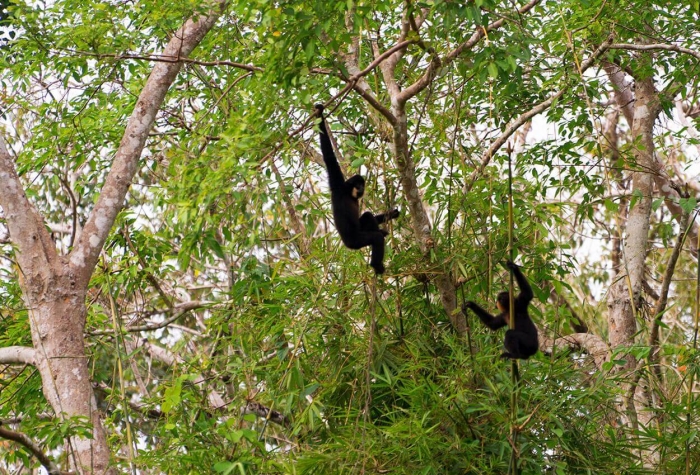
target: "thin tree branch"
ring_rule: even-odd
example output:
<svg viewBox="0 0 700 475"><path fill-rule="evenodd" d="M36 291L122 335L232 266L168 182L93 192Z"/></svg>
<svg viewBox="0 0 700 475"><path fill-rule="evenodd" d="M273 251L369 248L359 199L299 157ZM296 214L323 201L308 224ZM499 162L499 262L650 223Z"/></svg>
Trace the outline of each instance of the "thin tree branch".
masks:
<svg viewBox="0 0 700 475"><path fill-rule="evenodd" d="M127 398L127 400L122 402L126 402L130 408L148 419L156 420L161 418L165 415L161 410L150 408L145 404L135 402ZM103 392L105 396L110 396L115 390L103 382L93 384L94 389ZM121 401L121 397L118 398Z"/></svg>
<svg viewBox="0 0 700 475"><path fill-rule="evenodd" d="M689 213L684 212L680 222L685 223L681 228L675 245L667 264L662 283L659 299L653 313L654 317L653 323L650 335L650 345L653 349L658 346L659 338L659 329L662 318L667 306L669 292L672 279L678 259L680 255L689 229L692 229L694 219L689 221Z"/></svg>
<svg viewBox="0 0 700 475"><path fill-rule="evenodd" d="M323 105L327 107L339 98L344 96L350 89L354 90L362 97L376 110L386 118L392 125L396 124L396 119L389 109L385 107L376 99L369 86L363 78L376 68L383 61L393 53L410 45L416 43L416 40L410 40L399 43L383 53L379 56L367 67L360 71L356 64L351 62L345 64L349 72L355 71L349 78L339 77L347 83L343 88ZM316 118L316 113L312 112L306 119L301 126L291 132L287 138L289 139L301 133L307 129L312 120ZM284 145L282 142L262 158L261 163L274 156Z"/></svg>
<svg viewBox="0 0 700 475"><path fill-rule="evenodd" d="M147 342L144 342L143 346L151 357L156 359L169 366L173 366L177 364L185 364L186 362L182 356L173 353L167 349ZM220 409L226 406L223 398L216 390L205 388L204 383L208 379L201 375L197 375L193 383L198 386L207 393L207 397L210 405L213 409Z"/></svg>
<svg viewBox="0 0 700 475"><path fill-rule="evenodd" d="M469 193L477 177L481 175L486 167L490 162L492 158L497 152L517 130L535 116L545 111L558 99L567 91L568 85L520 116L510 123L503 132L482 155L479 166L473 172L465 184L465 193Z"/></svg>
<svg viewBox="0 0 700 475"><path fill-rule="evenodd" d="M678 52L692 56L700 60L700 52L672 44L660 44L611 44L610 49L630 50L637 51L651 51L662 50Z"/></svg>
<svg viewBox="0 0 700 475"><path fill-rule="evenodd" d="M443 58L434 55L424 74L415 82L397 95L396 100L398 103L403 104L420 92L431 83L434 78L441 67L445 67L457 58L464 52L472 48L477 44L485 37L487 33L500 27L507 21L504 17L484 27L478 28L467 41L461 44L450 52ZM519 14L526 13L540 3L543 0L532 0L521 8L517 10Z"/></svg>
<svg viewBox="0 0 700 475"><path fill-rule="evenodd" d="M58 466L27 436L25 434L0 427L0 437L13 441L25 447L30 453L36 457L44 468L48 471L49 475L60 475L61 472Z"/></svg>
<svg viewBox="0 0 700 475"><path fill-rule="evenodd" d="M254 414L259 417L269 420L280 425L288 426L290 422L289 418L280 412L254 401L248 401L246 406L240 408L241 415L248 414ZM152 357L169 366L173 366L177 364L185 364L185 359L180 356L173 353L164 348L148 343L144 343L144 347ZM207 379L198 374L193 383L198 386L204 391L208 391L208 399L210 407L215 410L220 410L229 405L224 402L223 398L216 390L209 390L204 386ZM151 410L145 412L142 406L139 411L146 414L150 417L160 416L160 412ZM132 341L130 345L131 349L135 350L135 345Z"/></svg>
<svg viewBox="0 0 700 475"><path fill-rule="evenodd" d="M584 322L576 311L565 297L558 293L552 284L548 282L547 286L550 291L550 300L554 302L559 306L565 307L570 313L571 319L569 322L575 333L589 333L588 325Z"/></svg>
<svg viewBox="0 0 700 475"><path fill-rule="evenodd" d="M72 248L76 237L78 225L77 221L78 217L78 211L79 201L76 196L71 187L69 182L63 177L59 174L56 174L60 182L65 189L69 197L71 205L71 221L72 221L70 238L68 246L70 248Z"/></svg>
<svg viewBox="0 0 700 475"><path fill-rule="evenodd" d="M254 401L249 401L246 406L240 408L240 412L242 415L249 414L253 414L263 419L267 419L279 425L286 426L290 424L289 418L280 412Z"/></svg>
<svg viewBox="0 0 700 475"><path fill-rule="evenodd" d="M401 41L381 54L375 54L375 59L367 67L360 71L356 64L352 63L345 63L349 71L355 70L351 77L345 81L376 110L385 117L392 126L396 124L397 120L390 110L382 105L376 98L369 87L363 79L368 74L375 69L394 54L405 50L409 45L417 43L418 40L409 40L405 41Z"/></svg>
<svg viewBox="0 0 700 475"><path fill-rule="evenodd" d="M247 64L224 60L214 61L205 61L175 56L170 56L166 54L156 55L122 54L112 54L98 53L76 50L65 49L63 50L75 55L95 57L99 59L109 58L107 59L122 60L133 59L176 64L177 63L183 63L204 66L229 66L251 72L260 72L265 70L260 67L251 64Z"/></svg>
<svg viewBox="0 0 700 475"><path fill-rule="evenodd" d="M537 115L545 111L571 87L567 84L547 99L538 104L528 111L518 117L507 126L505 130L482 155L480 163L476 170L473 171L470 177L465 184L465 194L470 191L477 177L482 174L485 168L490 162L492 158L497 152L518 129ZM599 57L607 50L613 39L611 34L592 54L590 57L581 64L580 73L582 73L592 66Z"/></svg>
<svg viewBox="0 0 700 475"><path fill-rule="evenodd" d="M19 424L26 420L28 416L20 416L6 419L0 419L0 425L14 425ZM49 421L55 419L54 415L49 413L39 413L37 414L33 414L31 417L32 420L36 420Z"/></svg>
<svg viewBox="0 0 700 475"><path fill-rule="evenodd" d="M146 278L156 290L171 311L173 308L173 298L164 291L153 273L147 270L148 266L139 251L138 247L132 243L128 228L122 234L128 246L134 254L135 254L143 272L146 274Z"/></svg>
<svg viewBox="0 0 700 475"><path fill-rule="evenodd" d="M131 333L157 330L165 327L172 323L187 313L193 310L209 306L214 305L214 302L202 301L192 301L179 304L169 309L151 313L173 314L162 322L144 325L127 326L125 331ZM90 335L112 335L114 330L98 330L90 332Z"/></svg>

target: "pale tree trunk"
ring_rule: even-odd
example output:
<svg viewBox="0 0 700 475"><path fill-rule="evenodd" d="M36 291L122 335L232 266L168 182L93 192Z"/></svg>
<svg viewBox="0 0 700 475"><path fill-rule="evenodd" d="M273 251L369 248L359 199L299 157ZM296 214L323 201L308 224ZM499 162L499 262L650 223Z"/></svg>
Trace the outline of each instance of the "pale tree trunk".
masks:
<svg viewBox="0 0 700 475"><path fill-rule="evenodd" d="M182 64L178 59L187 57L212 27L220 14L224 1L218 1L209 16L199 16L197 21L188 20L172 37L155 66L137 102L96 205L90 216L76 245L68 256L59 256L40 215L27 198L16 172L14 162L2 139L0 144L0 204L5 214L12 242L15 246L20 283L28 311L34 350L32 360L41 375L44 395L59 419L81 417L92 423L92 439L75 436L66 441L70 470L77 473L115 473L110 466L110 453L105 432L93 393L85 350L84 331L86 316L85 298L87 287L105 241L123 204L127 191L138 168L141 154L157 113ZM18 358L17 363L26 363L27 358Z"/></svg>
<svg viewBox="0 0 700 475"><path fill-rule="evenodd" d="M650 171L658 192L663 196L665 205L679 225L683 225L683 211L678 202L680 195L677 190L684 186L673 182L666 171L664 165L655 154L652 154ZM626 80L625 74L617 65L607 62L603 62L603 66L615 89L614 97L627 122L631 127L634 121L635 107L634 93L632 91L632 83ZM692 242L697 242L700 224L694 223L689 231L687 239Z"/></svg>
<svg viewBox="0 0 700 475"><path fill-rule="evenodd" d="M653 127L660 111L660 103L652 78L640 79L635 83L634 101L631 100L631 90L621 87L619 72L608 65L606 69L616 88L616 97L627 120L631 120L631 135L634 145L633 151L632 194L624 235L620 264L608 294L607 304L608 308L609 342L613 350L622 349L632 344L637 333L636 314L642 303L642 295L654 183L659 174L659 166L654 154ZM626 377L622 386L623 396L620 402L620 412L625 415L624 422L635 428L639 423L646 428L651 421L652 412L648 410L648 397L642 385L638 385L639 377L635 375L636 361L631 355L616 357L625 361L624 365L614 368ZM652 452L645 452L644 457L647 466L654 463Z"/></svg>

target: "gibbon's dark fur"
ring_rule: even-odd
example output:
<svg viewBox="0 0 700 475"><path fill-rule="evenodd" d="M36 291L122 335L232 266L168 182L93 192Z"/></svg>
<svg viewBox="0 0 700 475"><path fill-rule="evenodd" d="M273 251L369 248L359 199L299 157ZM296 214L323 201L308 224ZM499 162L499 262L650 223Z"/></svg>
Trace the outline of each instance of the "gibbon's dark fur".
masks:
<svg viewBox="0 0 700 475"><path fill-rule="evenodd" d="M380 229L379 225L399 216L399 210L395 209L387 213L375 215L368 211L360 215L359 199L364 195L365 179L360 175L355 175L346 180L341 170L327 131L325 120L323 113L324 107L320 104L315 104L316 115L320 118L320 144L323 157L328 173L332 207L335 225L343 243L350 249L358 249L368 246L372 247L370 264L377 274L382 274L385 270L383 263L386 231Z"/></svg>
<svg viewBox="0 0 700 475"><path fill-rule="evenodd" d="M507 261L506 266L512 270L521 292L514 300L514 328L507 330L504 341L505 351L500 357L509 358L527 359L538 351L538 337L537 330L528 313L528 306L533 298L533 293L531 287L518 266L511 261ZM473 301L464 302L463 311L470 309L477 315L484 324L492 330L497 330L509 324L510 310L509 292L500 292L497 297L497 305L501 313L494 317Z"/></svg>

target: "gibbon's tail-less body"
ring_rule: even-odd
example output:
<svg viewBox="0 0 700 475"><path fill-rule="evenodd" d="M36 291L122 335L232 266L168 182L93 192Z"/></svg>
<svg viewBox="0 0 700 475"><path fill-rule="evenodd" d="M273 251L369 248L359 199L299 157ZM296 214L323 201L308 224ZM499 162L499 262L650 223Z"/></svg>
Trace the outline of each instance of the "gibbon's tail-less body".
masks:
<svg viewBox="0 0 700 475"><path fill-rule="evenodd" d="M378 225L398 217L399 211L395 209L387 213L375 215L368 211L360 215L359 199L364 195L365 179L360 175L355 175L346 180L340 167L327 131L322 104L315 105L316 114L321 118L319 125L321 150L328 174L333 215L336 228L344 244L351 249L358 249L368 246L372 248L370 264L377 274L382 274L385 270L383 263L386 231L380 229Z"/></svg>
<svg viewBox="0 0 700 475"><path fill-rule="evenodd" d="M527 280L518 266L508 260L506 266L512 270L521 292L514 298L514 327L506 332L504 344L506 350L500 357L510 358L527 359L538 351L538 335L537 330L528 313L528 307L533 297L533 292ZM470 301L465 302L463 306L465 313L467 308L471 309L487 327L493 330L497 330L509 324L510 313L509 309L510 301L508 292L500 292L497 297L497 305L501 313L495 317L474 302Z"/></svg>

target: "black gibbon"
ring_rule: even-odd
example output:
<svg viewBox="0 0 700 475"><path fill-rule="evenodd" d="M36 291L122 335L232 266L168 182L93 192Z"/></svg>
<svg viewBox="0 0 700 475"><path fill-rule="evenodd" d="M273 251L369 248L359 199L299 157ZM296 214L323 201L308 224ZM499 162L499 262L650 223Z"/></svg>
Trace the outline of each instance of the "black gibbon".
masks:
<svg viewBox="0 0 700 475"><path fill-rule="evenodd" d="M532 289L518 266L511 261L507 261L506 266L512 270L521 292L514 300L514 328L508 330L505 335L504 344L506 350L500 357L507 358L527 359L538 351L538 335L537 330L528 313L528 306L533 297ZM505 291L498 294L497 299L497 306L500 312L497 316L493 316L473 301L464 302L463 309L466 315L466 308L471 309L480 319L484 324L492 330L497 330L509 324L510 313L509 309L510 305L509 292Z"/></svg>
<svg viewBox="0 0 700 475"><path fill-rule="evenodd" d="M364 195L365 179L360 175L355 175L345 180L332 146L326 127L322 104L315 104L316 115L320 118L320 144L323 157L328 173L333 215L336 228L344 244L351 249L359 249L371 245L371 259L370 264L377 274L382 274L385 270L383 263L385 244L384 240L388 232L379 228L379 225L399 216L398 208L383 214L375 215L368 211L360 215L359 199Z"/></svg>

